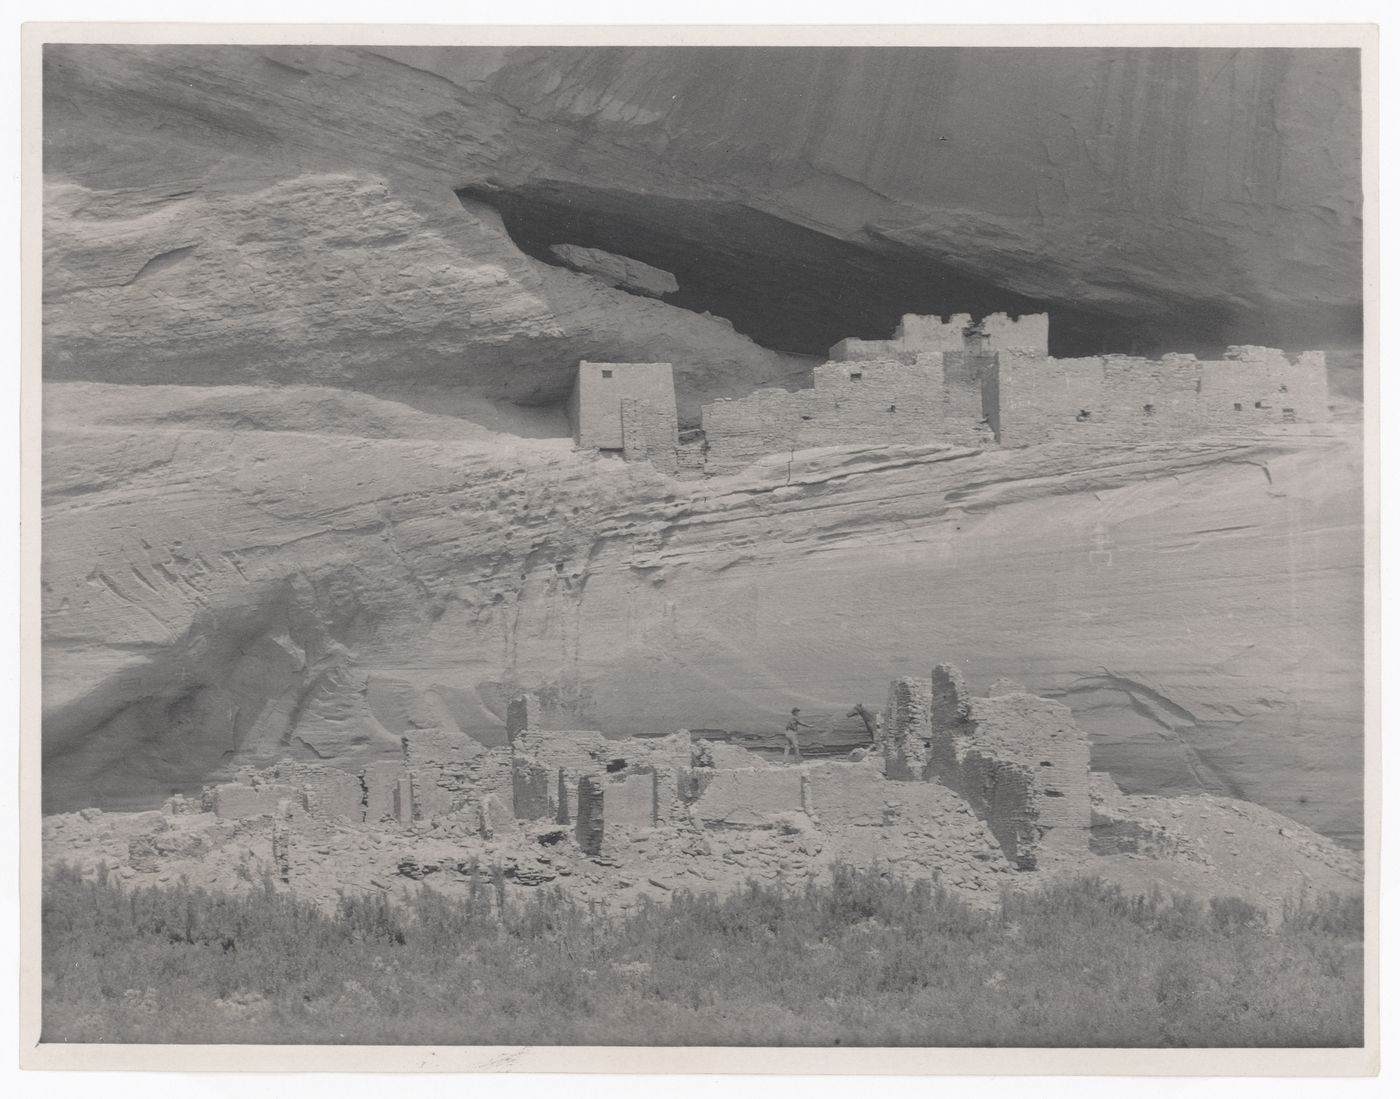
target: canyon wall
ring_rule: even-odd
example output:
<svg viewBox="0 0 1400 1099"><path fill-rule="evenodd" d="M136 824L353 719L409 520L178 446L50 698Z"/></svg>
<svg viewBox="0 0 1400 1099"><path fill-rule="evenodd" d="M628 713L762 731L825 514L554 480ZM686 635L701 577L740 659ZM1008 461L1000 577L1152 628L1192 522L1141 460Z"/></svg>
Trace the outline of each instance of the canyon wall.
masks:
<svg viewBox="0 0 1400 1099"><path fill-rule="evenodd" d="M955 656L977 693L1003 675L1069 704L1094 740L1095 764L1139 791L1215 790L1258 801L1353 843L1359 834L1361 753L1361 452L1354 424L1258 438L1198 439L1086 450L1071 444L989 452L933 446L818 450L778 456L739 475L676 483L647 467L572 453L569 440L523 440L363 396L315 389L204 389L57 383L47 386L44 555L46 796L51 806L145 804L243 765L295 754L350 762L398 754L404 730L441 728L500 744L510 694L535 688L561 728L596 728L614 735L712 728L776 731L793 705L817 719L881 699L891 670L924 677L935 660Z"/></svg>
<svg viewBox="0 0 1400 1099"><path fill-rule="evenodd" d="M1355 50L878 49L490 49L63 45L45 51L45 173L57 191L46 205L45 363L51 377L155 382L274 379L459 386L478 396L557 401L578 358L671 360L682 366L683 405L694 388L711 397L791 380L791 367L702 317L720 317L767 349L817 356L842 337L885 338L903 313L1053 312L1058 354L1212 352L1232 342L1300 348L1360 345L1359 109ZM663 298L693 318L687 333L661 304L559 266L555 245L600 249L673 273L679 289ZM501 225L531 260L501 248Z"/></svg>

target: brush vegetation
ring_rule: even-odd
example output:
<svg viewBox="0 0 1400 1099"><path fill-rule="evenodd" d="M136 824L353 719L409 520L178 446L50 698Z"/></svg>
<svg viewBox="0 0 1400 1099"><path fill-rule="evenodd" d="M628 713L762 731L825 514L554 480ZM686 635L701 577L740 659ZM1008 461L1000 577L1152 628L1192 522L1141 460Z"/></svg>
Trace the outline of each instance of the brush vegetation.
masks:
<svg viewBox="0 0 1400 1099"><path fill-rule="evenodd" d="M1046 1046L1348 1046L1362 1043L1363 963L1360 898L1327 896L1291 906L1273 923L1246 901L1128 894L1093 877L1005 895L992 910L974 908L936 884L896 882L874 870L838 867L830 882L795 891L753 884L726 896L682 892L611 915L544 888L521 900L509 895L499 871L472 869L465 897L426 890L398 905L377 894L345 896L328 912L271 884L235 894L186 886L123 888L100 869L95 881L64 865L46 877L43 905L44 1040L76 1042L671 1045Z"/></svg>

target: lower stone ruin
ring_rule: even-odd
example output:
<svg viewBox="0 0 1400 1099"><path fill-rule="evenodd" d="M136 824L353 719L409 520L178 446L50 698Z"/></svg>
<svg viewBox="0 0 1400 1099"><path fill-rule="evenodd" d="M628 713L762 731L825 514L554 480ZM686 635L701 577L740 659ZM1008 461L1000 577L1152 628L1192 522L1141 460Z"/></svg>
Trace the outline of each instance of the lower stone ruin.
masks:
<svg viewBox="0 0 1400 1099"><path fill-rule="evenodd" d="M287 760L205 788L200 797L173 796L161 811L105 814L95 809L45 818L45 859L76 859L91 872L104 865L124 881L160 883L180 878L215 887L270 879L331 905L346 888L401 892L427 880L437 888L476 888L486 875L510 886L564 885L583 902L625 907L676 889L727 889L755 881L798 887L839 865L874 866L907 880L930 879L988 902L1007 886L1061 872L1110 874L1139 888L1157 880L1204 893L1225 891L1277 908L1300 890L1354 888L1362 876L1358 857L1262 806L1205 795L1159 798L1123 794L1106 774L1090 773L1088 739L1065 706L1003 680L974 697L957 668L939 664L929 676L892 681L884 714L869 716L873 742L842 759L780 764L742 748L682 731L666 736L609 739L596 730L543 730L536 699L523 694L507 706L507 744L493 748L424 736L404 741L401 758L375 761L356 774L316 761Z"/></svg>
<svg viewBox="0 0 1400 1099"><path fill-rule="evenodd" d="M405 759L374 762L355 775L326 765L287 761L205 789L201 808L224 820L295 814L359 824L402 827L447 822L487 840L503 828L544 822L567 827L582 853L598 856L637 830L663 828L694 832L759 827L783 814L800 815L822 830L889 824L894 818L940 816L950 805L982 821L1011 866L1032 871L1047 850L1086 851L1090 821L1088 741L1064 705L1017 690L996 697L973 698L956 668L940 664L929 680L901 679L891 683L888 706L870 750L856 750L854 760L778 766L733 745L692 739L689 733L613 740L594 730L540 730L537 701L525 694L511 701L507 717L508 746L448 761L405 749Z"/></svg>

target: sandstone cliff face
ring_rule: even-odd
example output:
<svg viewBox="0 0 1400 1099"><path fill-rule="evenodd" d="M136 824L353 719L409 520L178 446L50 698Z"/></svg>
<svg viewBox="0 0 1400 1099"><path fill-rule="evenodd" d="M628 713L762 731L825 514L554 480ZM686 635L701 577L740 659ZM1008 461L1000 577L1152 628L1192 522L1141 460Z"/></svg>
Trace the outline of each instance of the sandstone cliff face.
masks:
<svg viewBox="0 0 1400 1099"><path fill-rule="evenodd" d="M812 355L844 336L886 337L901 312L1054 309L1061 352L1217 348L1229 343L1330 346L1359 344L1360 214L1356 61L1347 51L931 50L500 50L58 46L46 53L45 150L47 178L98 192L56 198L49 207L46 360L52 376L153 381L202 380L234 354L248 374L347 379L362 387L387 375L466 387L479 397L514 397L534 386L503 374L556 375L584 353L602 359L616 324L615 355L629 354L640 334L681 325L666 351L730 382L741 372L750 385L783 380L788 368L706 327L550 273L503 254L501 235L479 208L457 209L453 192L494 203L530 254L547 259L554 244L599 248L673 272L681 284L670 303L723 316L767 347ZM270 298L269 332L252 323L254 307Z"/></svg>
<svg viewBox="0 0 1400 1099"><path fill-rule="evenodd" d="M532 686L573 723L623 734L693 726L764 730L793 704L819 714L882 698L887 679L956 659L980 688L1003 674L1069 702L1096 740L1097 760L1132 790L1212 789L1262 801L1340 838L1359 832L1361 531L1359 446L1352 430L1243 441L974 453L931 447L783 455L736 477L678 486L649 471L571 455L560 406L578 359L674 361L682 416L694 420L699 401L807 380L815 353L842 336L888 337L900 313L1053 309L1059 352L1355 344L1359 331L1356 63L1345 53L1058 51L596 51L62 46L45 55L45 798L49 807L146 806L247 763L303 754L346 762L392 754L414 727L498 738L508 692ZM679 287L653 300L557 265L557 244L597 250L674 274Z"/></svg>
<svg viewBox="0 0 1400 1099"><path fill-rule="evenodd" d="M1050 447L984 453L935 447L815 451L773 459L737 476L679 485L644 467L573 455L566 440L521 440L369 398L320 390L150 388L51 383L46 438L45 616L46 794L52 806L145 804L242 764L300 754L348 762L395 753L408 728L445 728L498 743L509 692L530 686L578 728L654 734L682 727L766 730L795 704L814 716L881 699L887 680L956 656L979 690L1005 674L1068 702L1095 738L1096 760L1131 790L1218 790L1262 802L1331 834L1355 840L1359 827L1361 614L1360 449L1350 426L1324 434L1097 449Z"/></svg>

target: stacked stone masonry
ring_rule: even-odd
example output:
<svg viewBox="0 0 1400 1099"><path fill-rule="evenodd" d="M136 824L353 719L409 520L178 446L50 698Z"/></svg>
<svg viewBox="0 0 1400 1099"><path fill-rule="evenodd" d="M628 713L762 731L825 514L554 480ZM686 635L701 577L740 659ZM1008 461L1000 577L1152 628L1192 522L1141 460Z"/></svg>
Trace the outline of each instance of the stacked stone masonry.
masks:
<svg viewBox="0 0 1400 1099"><path fill-rule="evenodd" d="M1088 737L1074 723L1068 706L1023 692L988 698L971 697L957 668L942 664L933 670L931 686L931 741L927 776L961 793L989 825L1013 863L1024 869L1036 869L1043 841L1051 829L1063 830L1056 843L1073 847L1086 845L1090 823Z"/></svg>
<svg viewBox="0 0 1400 1099"><path fill-rule="evenodd" d="M1062 359L1049 357L1049 316L993 314L977 322L961 313L950 318L905 316L891 340L845 339L830 349L830 361L816 368L810 390L760 389L742 398L721 400L702 406L702 430L680 441L670 363L581 363L568 410L578 446L621 453L628 461L647 461L665 474L682 478L736 472L762 457L822 446L877 446L938 443L953 446L1026 446L1068 440L1119 444L1210 434L1229 434L1330 421L1325 356L1315 350L1292 356L1271 348L1231 346L1220 360L1199 360L1191 355L1168 355L1158 360L1120 355Z"/></svg>

